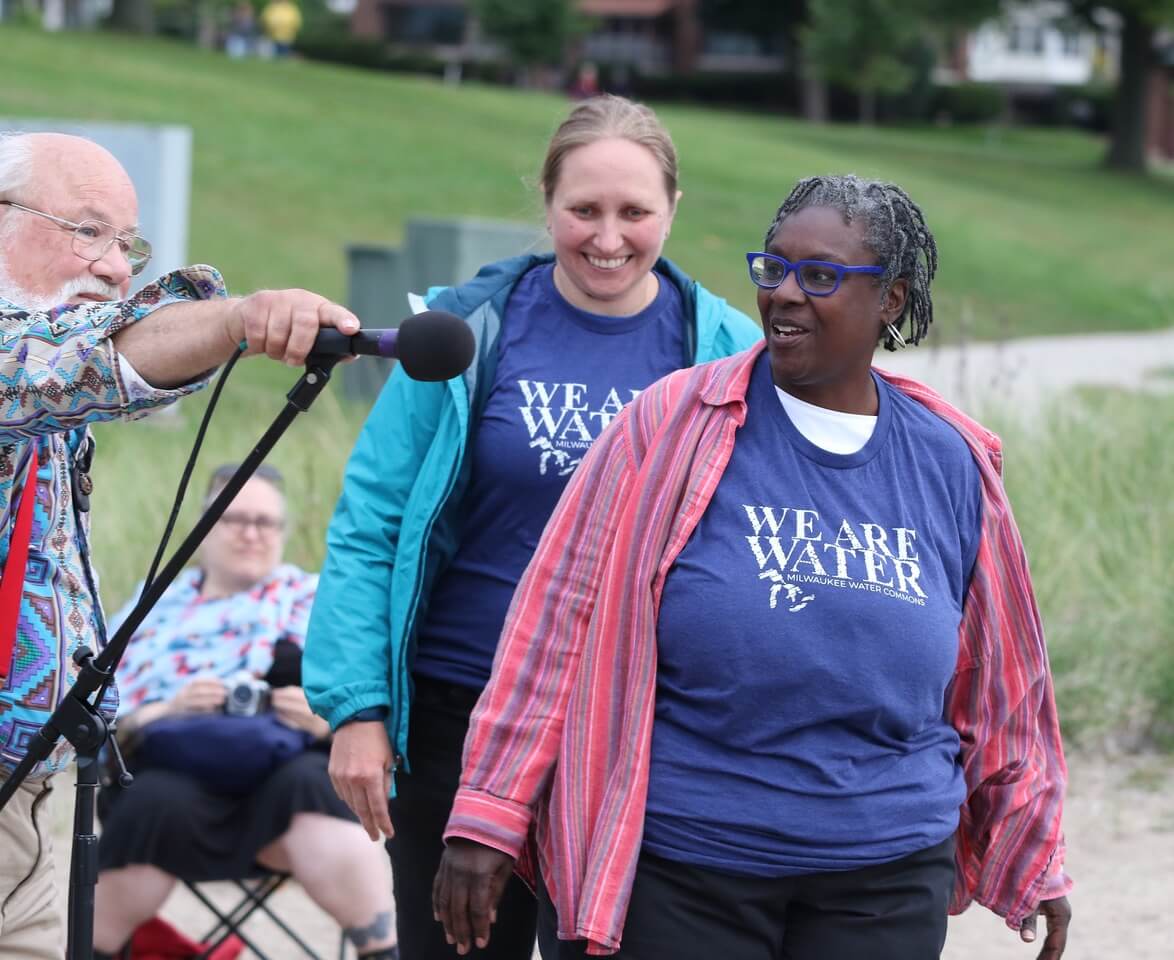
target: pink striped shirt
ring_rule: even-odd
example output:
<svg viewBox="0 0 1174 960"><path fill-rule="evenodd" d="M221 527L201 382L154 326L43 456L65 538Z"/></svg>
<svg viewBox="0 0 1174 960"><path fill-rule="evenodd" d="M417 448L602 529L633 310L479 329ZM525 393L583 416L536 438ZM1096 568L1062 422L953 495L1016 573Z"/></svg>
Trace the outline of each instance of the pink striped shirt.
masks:
<svg viewBox="0 0 1174 960"><path fill-rule="evenodd" d="M700 519L721 479L746 413L746 393L753 365L765 343L740 354L672 374L645 390L595 443L569 484L514 595L489 684L474 711L465 747L463 773L445 836L467 837L517 857L517 871L530 883L539 867L559 916L559 937L589 940L588 952L599 956L618 950L642 837L655 697L657 611L666 575ZM968 789L957 835L957 872L951 912L959 912L976 899L1016 928L1041 900L1061 896L1072 886L1063 869L1064 843L1060 825L1066 774L1047 655L1023 546L1001 483L1001 441L922 384L882 373L887 381L953 425L970 446L981 474L983 517L980 544L961 624L958 662L946 698L946 715L961 735L961 761Z"/></svg>

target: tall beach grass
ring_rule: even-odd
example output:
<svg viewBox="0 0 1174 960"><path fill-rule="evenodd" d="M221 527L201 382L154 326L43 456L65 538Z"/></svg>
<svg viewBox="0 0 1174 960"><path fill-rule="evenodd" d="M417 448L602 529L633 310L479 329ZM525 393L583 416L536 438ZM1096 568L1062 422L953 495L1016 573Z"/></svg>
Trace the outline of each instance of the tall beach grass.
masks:
<svg viewBox="0 0 1174 960"><path fill-rule="evenodd" d="M1024 540L1045 626L1065 735L1079 743L1130 748L1155 745L1174 747L1174 529L1174 395L1099 391L1074 392L1053 404L1039 423L1027 424L999 416L994 423L1006 442L1005 481Z"/></svg>

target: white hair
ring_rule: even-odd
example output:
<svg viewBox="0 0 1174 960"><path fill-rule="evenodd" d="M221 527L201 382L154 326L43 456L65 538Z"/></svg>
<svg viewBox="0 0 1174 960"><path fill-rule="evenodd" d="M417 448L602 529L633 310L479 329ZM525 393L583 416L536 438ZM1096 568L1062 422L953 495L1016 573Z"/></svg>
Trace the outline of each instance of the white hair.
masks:
<svg viewBox="0 0 1174 960"><path fill-rule="evenodd" d="M26 187L31 179L33 148L28 135L21 132L8 132L0 131L0 199L8 199L8 194Z"/></svg>
<svg viewBox="0 0 1174 960"><path fill-rule="evenodd" d="M10 195L24 189L32 179L32 167L33 147L27 134L15 131L10 132L0 131L0 199L10 199ZM14 218L0 216L0 246L17 225Z"/></svg>

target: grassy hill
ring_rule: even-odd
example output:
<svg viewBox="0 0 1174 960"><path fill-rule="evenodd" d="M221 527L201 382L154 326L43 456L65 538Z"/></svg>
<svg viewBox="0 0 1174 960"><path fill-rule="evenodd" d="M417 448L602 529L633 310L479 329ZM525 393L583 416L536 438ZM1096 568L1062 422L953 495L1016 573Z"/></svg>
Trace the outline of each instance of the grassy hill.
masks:
<svg viewBox="0 0 1174 960"><path fill-rule="evenodd" d="M343 246L351 242L398 243L407 217L474 215L540 223L541 207L532 185L548 135L567 109L566 100L548 95L477 86L450 87L429 79L378 74L303 62L240 62L172 42L93 34L48 34L0 26L0 115L187 124L194 130L191 258L219 265L235 290L296 283L339 298L345 289ZM798 176L846 170L895 180L922 204L941 247L938 319L941 336L1003 337L1031 334L1156 327L1174 325L1174 181L1120 177L1098 169L1101 143L1072 131L1006 130L904 130L812 127L790 119L673 106L661 110L681 152L684 198L667 252L690 272L749 312L754 305L741 254L757 246L775 209Z"/></svg>

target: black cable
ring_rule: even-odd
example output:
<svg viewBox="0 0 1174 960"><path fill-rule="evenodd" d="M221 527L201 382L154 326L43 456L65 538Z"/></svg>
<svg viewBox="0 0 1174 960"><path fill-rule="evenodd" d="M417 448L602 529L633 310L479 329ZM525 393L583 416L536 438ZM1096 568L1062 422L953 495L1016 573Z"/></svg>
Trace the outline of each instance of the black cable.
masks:
<svg viewBox="0 0 1174 960"><path fill-rule="evenodd" d="M216 406L221 392L235 364L242 354L244 349L243 344L226 363L218 378L196 436L194 444L180 481L169 519L141 591L140 600L150 587L154 579L179 515L183 500L214 410Z"/></svg>
<svg viewBox="0 0 1174 960"><path fill-rule="evenodd" d="M212 391L207 408L198 429L195 441L182 475L168 521L140 594L140 601L155 578L158 568L177 520L188 485L213 413L228 376L245 349L242 344L225 364ZM92 706L96 709L105 696L109 683L104 683L97 691ZM101 628L104 634L104 624Z"/></svg>

